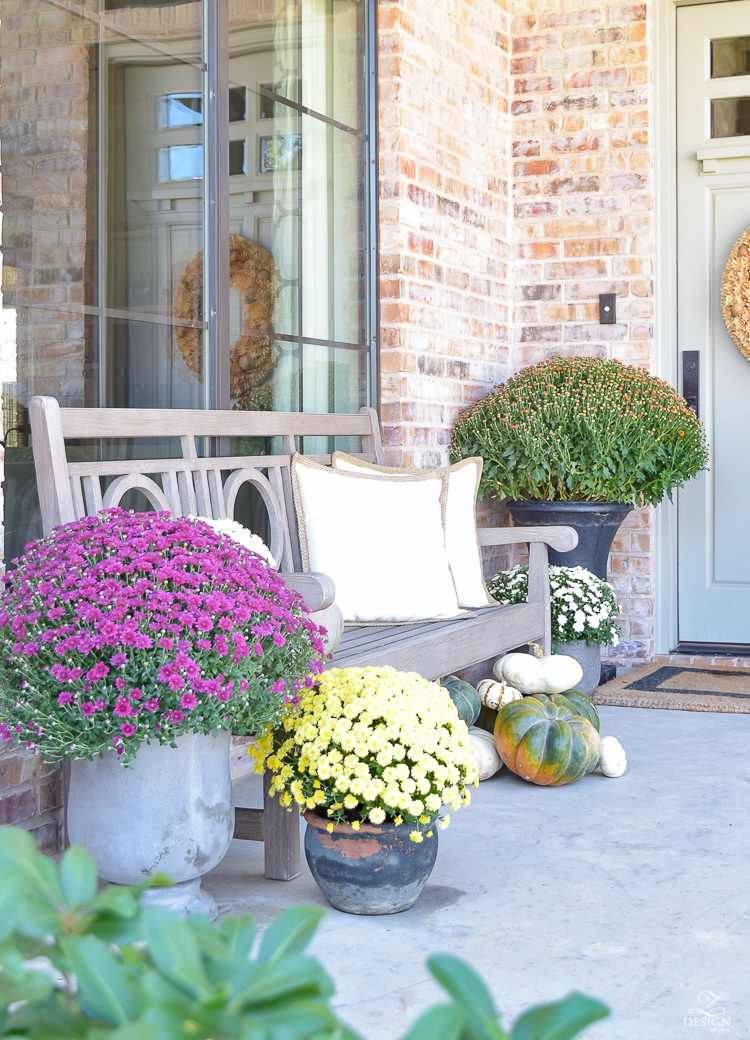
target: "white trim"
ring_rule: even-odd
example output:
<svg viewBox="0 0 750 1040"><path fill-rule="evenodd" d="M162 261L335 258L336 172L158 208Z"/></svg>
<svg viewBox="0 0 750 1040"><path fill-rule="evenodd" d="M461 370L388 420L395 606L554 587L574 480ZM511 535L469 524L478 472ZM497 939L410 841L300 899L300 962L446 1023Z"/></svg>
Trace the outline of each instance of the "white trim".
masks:
<svg viewBox="0 0 750 1040"><path fill-rule="evenodd" d="M681 0L656 0L654 5L653 46L654 90L654 129L655 307L654 374L678 388L676 327L677 297L676 224L676 9ZM677 506L666 499L655 511L654 578L654 616L655 654L664 654L677 645Z"/></svg>

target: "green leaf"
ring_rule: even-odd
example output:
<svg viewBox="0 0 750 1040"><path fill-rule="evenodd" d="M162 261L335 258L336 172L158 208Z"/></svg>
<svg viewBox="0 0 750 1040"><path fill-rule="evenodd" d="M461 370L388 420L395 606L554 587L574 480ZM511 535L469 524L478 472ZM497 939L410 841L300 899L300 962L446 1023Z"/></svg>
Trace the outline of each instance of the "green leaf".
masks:
<svg viewBox="0 0 750 1040"><path fill-rule="evenodd" d="M4 972L0 975L0 1005L5 1008L9 1005L21 1001L35 1002L44 1000L53 992L54 986L52 979L47 973L36 971L27 973L20 979L8 977Z"/></svg>
<svg viewBox="0 0 750 1040"><path fill-rule="evenodd" d="M325 1030L325 1036L346 1036L354 1040L355 1035L349 1031L344 1032L333 1011L323 1001L309 1000L286 1002L282 1007L262 1013L262 1022L269 1036L274 1036L278 1034L284 1037L298 1037L305 1040Z"/></svg>
<svg viewBox="0 0 750 1040"><path fill-rule="evenodd" d="M144 916L145 932L149 953L155 965L170 979L183 987L187 986L193 996L207 992L208 987L199 947L195 934L186 921L178 919L174 914L162 908L153 907L146 910Z"/></svg>
<svg viewBox="0 0 750 1040"><path fill-rule="evenodd" d="M138 903L130 890L123 886L112 885L105 888L94 895L90 901L92 908L125 919L129 919L137 916L139 909Z"/></svg>
<svg viewBox="0 0 750 1040"><path fill-rule="evenodd" d="M17 873L31 886L37 890L37 895L59 902L63 899L57 869L53 862L39 853L30 834L17 828L2 826L0 830L0 876L6 877L13 873Z"/></svg>
<svg viewBox="0 0 750 1040"><path fill-rule="evenodd" d="M124 970L106 943L91 935L80 937L68 937L60 943L78 980L79 998L82 1008L93 1017L98 1017L115 1026L120 1026L132 1020L135 1014L133 995Z"/></svg>
<svg viewBox="0 0 750 1040"><path fill-rule="evenodd" d="M227 917L220 922L219 931L226 939L229 951L237 956L246 957L250 954L255 939L256 925L255 919L251 915Z"/></svg>
<svg viewBox="0 0 750 1040"><path fill-rule="evenodd" d="M66 851L62 858L59 870L62 890L69 907L75 908L90 902L96 894L97 888L97 867L94 859L86 850L79 846L72 845Z"/></svg>
<svg viewBox="0 0 750 1040"><path fill-rule="evenodd" d="M442 1005L432 1008L420 1017L402 1040L461 1040L466 1023L466 1016L462 1010L456 1003L446 1005Z"/></svg>
<svg viewBox="0 0 750 1040"><path fill-rule="evenodd" d="M120 1027L114 1031L94 1029L87 1034L86 1040L159 1040L159 1031L156 1026L142 1021L137 1021Z"/></svg>
<svg viewBox="0 0 750 1040"><path fill-rule="evenodd" d="M499 1026L496 1011L491 997L481 978L468 964L450 954L439 954L428 959L427 964L434 977L453 998L465 1013L468 1027L484 1040L504 1040L506 1035Z"/></svg>
<svg viewBox="0 0 750 1040"><path fill-rule="evenodd" d="M16 874L11 874L3 878L0 888L0 943L4 941L14 930L21 913L22 903L26 887L21 877Z"/></svg>
<svg viewBox="0 0 750 1040"><path fill-rule="evenodd" d="M532 1008L519 1017L514 1024L511 1035L513 1040L571 1040L579 1035L589 1025L608 1016L611 1012L604 1004L578 992L573 992L559 1002Z"/></svg>
<svg viewBox="0 0 750 1040"><path fill-rule="evenodd" d="M325 912L322 908L300 904L280 914L273 920L264 934L258 956L259 963L273 963L286 954L300 952L306 948Z"/></svg>
<svg viewBox="0 0 750 1040"><path fill-rule="evenodd" d="M304 996L331 996L334 990L330 980L322 966L314 959L296 954L291 954L273 965L250 965L249 978L246 985L237 991L231 1002L231 1008L248 1008L267 1007L275 1001L286 1000ZM241 976L238 972L238 977L232 980L235 985Z"/></svg>

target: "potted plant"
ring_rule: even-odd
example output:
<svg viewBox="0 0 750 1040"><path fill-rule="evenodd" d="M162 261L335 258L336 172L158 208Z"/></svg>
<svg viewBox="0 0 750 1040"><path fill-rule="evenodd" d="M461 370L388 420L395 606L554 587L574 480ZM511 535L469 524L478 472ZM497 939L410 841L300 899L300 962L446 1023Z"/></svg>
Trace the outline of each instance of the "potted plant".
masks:
<svg viewBox="0 0 750 1040"><path fill-rule="evenodd" d="M469 456L483 456L485 465L478 495L508 498L507 506L517 524L524 526L559 524L576 527L579 535L578 548L564 554L550 551L550 562L584 567L604 579L611 542L626 514L635 506L655 505L707 466L707 449L702 423L672 387L641 369L611 361L582 357L555 357L518 374L461 415L453 431L450 454L452 463Z"/></svg>
<svg viewBox="0 0 750 1040"><path fill-rule="evenodd" d="M306 818L305 853L312 873L331 905L345 912L368 915L398 913L414 904L434 865L437 854L438 830L447 827L450 817L440 815L445 803L455 810L469 803L469 786L479 783L466 724L461 721L446 689L417 675L385 667L327 669L311 689L302 690L298 707L285 713L279 731L269 726L249 753L256 756L256 770L273 770L272 792L278 792L282 806L299 805Z"/></svg>
<svg viewBox="0 0 750 1040"><path fill-rule="evenodd" d="M551 608L552 646L554 652L575 658L583 668L583 677L576 688L590 696L599 684L601 668L601 647L610 645L615 646L619 643L619 629L614 620L619 611L613 587L607 582L581 567L569 567L550 565L549 572ZM517 566L508 571L500 571L487 582L488 592L501 604L524 603L528 597L528 566Z"/></svg>
<svg viewBox="0 0 750 1040"><path fill-rule="evenodd" d="M200 914L183 921L161 908L143 908L137 899L149 881L134 888L115 888L97 892L95 864L80 846L70 846L59 863L38 854L31 835L15 828L0 827L2 969L0 979L3 1036L58 1040L136 1040L261 1038L272 1040L359 1040L330 1005L335 986L322 965L306 951L324 912L319 907L296 905L277 915L259 935L255 919L249 915L226 916L213 927ZM423 1013L403 1040L470 1037L498 1040L572 1040L593 1022L606 1018L610 1010L600 1002L575 991L559 1001L526 1009L505 1032L485 983L467 963L447 953L431 956L426 965L449 999ZM361 956L352 965L360 977L365 959Z"/></svg>
<svg viewBox="0 0 750 1040"><path fill-rule="evenodd" d="M181 884L168 900L185 908L201 905L200 876L222 860L231 842L234 820L229 764L230 733L252 733L279 716L285 703L294 703L322 666L322 641L301 600L260 557L198 520L174 519L164 513L131 513L115 508L58 528L29 547L6 577L0 612L0 731L48 758L71 761L67 814L68 835L93 853L102 879L133 884L161 869Z"/></svg>

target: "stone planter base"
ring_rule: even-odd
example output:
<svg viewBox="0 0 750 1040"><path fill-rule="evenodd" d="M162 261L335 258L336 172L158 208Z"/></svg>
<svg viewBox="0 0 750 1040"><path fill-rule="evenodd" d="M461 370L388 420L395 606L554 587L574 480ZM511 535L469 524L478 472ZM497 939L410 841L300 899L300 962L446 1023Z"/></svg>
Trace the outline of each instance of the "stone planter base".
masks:
<svg viewBox="0 0 750 1040"><path fill-rule="evenodd" d="M601 673L601 648L598 644L591 647L585 640L577 640L557 645L557 653L575 658L583 669L583 676L580 682L576 685L576 689L590 697L599 685Z"/></svg>
<svg viewBox="0 0 750 1040"><path fill-rule="evenodd" d="M399 913L411 907L417 900L435 864L438 848L438 825L432 828L433 836L418 843L412 842L408 835L415 827L410 824L362 825L358 832L345 824L337 824L330 834L327 830L327 821L311 812L306 812L305 854L313 876L332 907L347 913L361 915L382 915Z"/></svg>
<svg viewBox="0 0 750 1040"><path fill-rule="evenodd" d="M200 876L221 862L230 846L234 828L234 810L230 770L230 732L221 730L215 737L190 733L176 739L177 748L152 743L142 745L130 766L124 767L115 753L73 762L67 805L67 824L70 841L86 848L95 858L99 875L105 881L127 885L137 884L157 873L167 873L176 887L150 890L143 901L170 906L183 914L195 909L215 913L214 901L200 892Z"/></svg>

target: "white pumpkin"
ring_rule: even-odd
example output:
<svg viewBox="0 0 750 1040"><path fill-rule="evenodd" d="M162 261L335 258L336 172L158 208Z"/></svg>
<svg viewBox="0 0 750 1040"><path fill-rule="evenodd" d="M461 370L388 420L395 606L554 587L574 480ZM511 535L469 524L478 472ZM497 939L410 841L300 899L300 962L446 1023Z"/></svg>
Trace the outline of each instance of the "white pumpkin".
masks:
<svg viewBox="0 0 750 1040"><path fill-rule="evenodd" d="M510 653L499 659L493 667L493 674L498 681L505 681L525 695L537 693L558 694L574 688L583 678L583 668L574 658L564 655L551 655L538 658L525 653Z"/></svg>
<svg viewBox="0 0 750 1040"><path fill-rule="evenodd" d="M476 762L479 780L482 781L490 778L501 769L503 764L497 751L492 734L478 727L471 726L469 730L469 739Z"/></svg>
<svg viewBox="0 0 750 1040"><path fill-rule="evenodd" d="M483 680L478 684L477 688L481 701L487 708L497 711L512 701L523 699L523 695L518 690L503 682L499 682L494 679L489 678Z"/></svg>
<svg viewBox="0 0 750 1040"><path fill-rule="evenodd" d="M601 741L601 753L599 763L600 770L606 777L619 777L625 772L627 765L625 750L615 736L602 736Z"/></svg>

